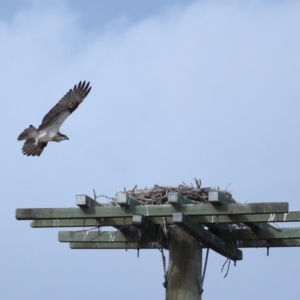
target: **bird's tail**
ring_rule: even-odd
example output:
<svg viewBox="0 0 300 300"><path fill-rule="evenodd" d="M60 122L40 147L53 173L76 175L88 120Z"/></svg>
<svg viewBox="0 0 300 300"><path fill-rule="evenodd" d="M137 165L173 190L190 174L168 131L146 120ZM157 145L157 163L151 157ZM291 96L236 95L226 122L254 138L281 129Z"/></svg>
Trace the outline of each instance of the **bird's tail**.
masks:
<svg viewBox="0 0 300 300"><path fill-rule="evenodd" d="M34 137L37 131L37 130L34 126L30 125L29 128L26 129L19 135L18 140L23 140L27 139L32 138Z"/></svg>
<svg viewBox="0 0 300 300"><path fill-rule="evenodd" d="M39 142L35 147L34 144L35 140L32 138L26 140L23 146L22 151L23 154L29 156L40 156L43 151L43 149L47 146L47 142Z"/></svg>

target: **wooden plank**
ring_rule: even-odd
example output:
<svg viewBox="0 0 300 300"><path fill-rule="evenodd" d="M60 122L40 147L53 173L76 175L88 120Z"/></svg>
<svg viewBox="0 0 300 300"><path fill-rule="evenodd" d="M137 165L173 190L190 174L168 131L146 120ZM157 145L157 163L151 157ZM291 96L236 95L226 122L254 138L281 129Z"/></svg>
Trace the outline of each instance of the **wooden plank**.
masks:
<svg viewBox="0 0 300 300"><path fill-rule="evenodd" d="M272 221L277 222L296 222L300 221L300 211L290 211L292 212L281 214L257 214L237 215L203 216L194 216L192 217L195 222L207 225L208 224L214 224L239 223L243 223L249 225L254 222L261 222L260 227L264 223ZM128 226L132 225L132 220L131 216L124 218L110 218L88 219L40 219L31 221L31 227L35 228L68 227L84 227L107 226ZM150 219L153 223L157 224L161 224L162 220L162 217L151 217ZM166 221L169 225L173 223L173 218L167 216Z"/></svg>
<svg viewBox="0 0 300 300"><path fill-rule="evenodd" d="M138 233L134 233L130 234L126 232L120 231L89 231L83 230L85 231L77 231L79 232L71 231L60 231L58 234L60 242L137 242L156 242L156 240L148 237L144 235L139 236Z"/></svg>
<svg viewBox="0 0 300 300"><path fill-rule="evenodd" d="M300 245L300 239L273 239L269 240L247 240L235 241L235 245L240 248L266 248L285 247L299 247Z"/></svg>
<svg viewBox="0 0 300 300"><path fill-rule="evenodd" d="M79 195L76 195L76 202L75 200L76 205L82 208L92 207L97 206L101 206L101 204L96 201L88 196L83 194Z"/></svg>
<svg viewBox="0 0 300 300"><path fill-rule="evenodd" d="M256 213L254 214L279 213L284 213L288 212L288 203L284 202L270 203L252 203L242 204L238 203L214 205L210 204L188 204L177 206L167 205L133 206L128 208L114 207L95 207L78 209L80 208L58 208L16 209L16 219L21 220L48 219L80 219L84 218L87 219L113 217L129 217L135 214L140 214L151 217L158 216L167 216L171 217L175 212L181 212L191 216L204 215L222 215L243 214Z"/></svg>
<svg viewBox="0 0 300 300"><path fill-rule="evenodd" d="M126 250L131 249L160 249L161 247L158 243L154 242L140 242L137 244L136 242L132 243L120 242L112 242L114 243L108 242L70 242L69 245L71 249L122 249Z"/></svg>
<svg viewBox="0 0 300 300"><path fill-rule="evenodd" d="M213 204L221 204L236 203L236 201L223 192L217 191L209 191L208 194L208 201Z"/></svg>
<svg viewBox="0 0 300 300"><path fill-rule="evenodd" d="M300 238L300 227L288 228L280 228L280 230L276 229L272 227L272 228L257 230L259 231L253 231L250 229L238 229L224 230L220 230L218 236L223 239L226 240L257 240L280 239L296 239Z"/></svg>
<svg viewBox="0 0 300 300"><path fill-rule="evenodd" d="M168 203L174 205L190 204L194 204L195 202L190 200L179 193L177 192L169 192L168 195Z"/></svg>
<svg viewBox="0 0 300 300"><path fill-rule="evenodd" d="M233 260L242 260L242 251L233 246L232 243L223 240L207 230L203 228L203 226L195 222L189 217L181 213L177 213L173 215L173 222L179 225L189 234L202 243L216 252L224 256Z"/></svg>
<svg viewBox="0 0 300 300"><path fill-rule="evenodd" d="M117 196L117 203L122 206L131 206L140 205L142 204L133 197L129 195L125 192L126 193L118 193Z"/></svg>
<svg viewBox="0 0 300 300"><path fill-rule="evenodd" d="M233 215L225 215L197 216L193 216L193 220L194 220L198 223L207 224L214 223L218 224L227 223L243 223L250 226L251 223L255 223L282 222L296 222L300 221L300 211L291 211L287 213L277 213L257 214ZM155 222L155 220L151 219Z"/></svg>
<svg viewBox="0 0 300 300"><path fill-rule="evenodd" d="M65 227L95 227L110 226L114 227L131 226L132 224L132 217L127 217L129 218L110 218L88 219L44 219L32 220L29 225L33 228L42 228Z"/></svg>
<svg viewBox="0 0 300 300"><path fill-rule="evenodd" d="M132 225L136 226L141 229L143 233L155 239L157 239L157 237L159 233L159 226L151 221L150 219L142 215L133 215L132 218Z"/></svg>
<svg viewBox="0 0 300 300"><path fill-rule="evenodd" d="M279 239L277 240L243 240L239 241L239 240L235 241L234 243L237 248L261 248L292 247L300 247L300 239ZM106 242L70 242L70 248L75 249L126 249L126 243L124 242L104 243ZM138 242L138 249L154 249L162 247L157 243L153 242L147 243L149 242ZM127 249L136 249L137 245L134 241L134 243L127 243ZM201 247L206 248L206 246L204 245Z"/></svg>
<svg viewBox="0 0 300 300"><path fill-rule="evenodd" d="M271 229L272 231L272 227L273 228L271 224L273 223L267 224L269 223L243 223L246 225L254 231L260 230L263 229Z"/></svg>

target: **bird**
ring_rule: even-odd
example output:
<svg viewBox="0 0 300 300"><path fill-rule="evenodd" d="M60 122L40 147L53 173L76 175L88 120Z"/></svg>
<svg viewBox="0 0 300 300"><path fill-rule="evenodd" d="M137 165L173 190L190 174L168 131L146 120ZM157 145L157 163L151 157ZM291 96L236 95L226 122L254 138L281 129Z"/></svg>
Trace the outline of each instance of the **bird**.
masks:
<svg viewBox="0 0 300 300"><path fill-rule="evenodd" d="M69 140L68 135L62 134L59 130L64 121L73 113L84 100L89 93L92 87L89 86L90 82L86 83L85 81L81 82L80 80L79 84L74 86L74 88L69 90L62 98L44 117L41 124L37 129L32 125L25 129L18 137L18 141L26 140L23 146L22 151L23 155L30 156L40 156L47 145L50 141L56 142L60 142L64 140Z"/></svg>

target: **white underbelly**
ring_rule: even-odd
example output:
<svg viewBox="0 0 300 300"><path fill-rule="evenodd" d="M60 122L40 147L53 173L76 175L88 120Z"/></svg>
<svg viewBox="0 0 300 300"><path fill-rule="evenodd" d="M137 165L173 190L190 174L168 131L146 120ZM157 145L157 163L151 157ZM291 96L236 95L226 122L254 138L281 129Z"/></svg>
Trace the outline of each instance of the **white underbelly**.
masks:
<svg viewBox="0 0 300 300"><path fill-rule="evenodd" d="M39 142L44 142L51 141L56 134L57 133L51 132L41 132L38 136L37 138Z"/></svg>

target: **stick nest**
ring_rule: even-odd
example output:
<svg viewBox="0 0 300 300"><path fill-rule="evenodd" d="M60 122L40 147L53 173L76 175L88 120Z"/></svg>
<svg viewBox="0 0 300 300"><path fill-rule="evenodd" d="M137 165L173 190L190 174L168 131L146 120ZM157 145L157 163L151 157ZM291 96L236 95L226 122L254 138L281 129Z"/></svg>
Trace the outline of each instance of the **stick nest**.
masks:
<svg viewBox="0 0 300 300"><path fill-rule="evenodd" d="M124 190L119 192L125 193L124 192L131 196L144 205L159 205L168 204L168 192L177 192L184 196L195 203L208 203L208 191L219 191L225 194L230 198L234 200L231 193L227 190L221 190L217 187L211 188L208 187L204 188L201 187L201 181L194 177L195 185L192 184L188 185L183 182L177 186L167 186L155 185L151 188L146 187L141 189L137 188L137 184L132 190L126 190L124 187ZM100 197L104 197L112 200L105 205L118 205L115 197L108 197L103 195L97 196L95 194L95 200Z"/></svg>

